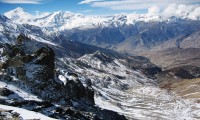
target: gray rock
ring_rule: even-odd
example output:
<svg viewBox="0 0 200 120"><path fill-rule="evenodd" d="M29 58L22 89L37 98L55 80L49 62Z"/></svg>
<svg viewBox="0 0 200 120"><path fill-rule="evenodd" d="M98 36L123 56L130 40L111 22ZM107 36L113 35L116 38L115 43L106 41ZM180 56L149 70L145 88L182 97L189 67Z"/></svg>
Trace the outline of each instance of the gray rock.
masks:
<svg viewBox="0 0 200 120"><path fill-rule="evenodd" d="M0 95L3 96L8 96L12 94L14 94L14 92L6 88L0 88Z"/></svg>

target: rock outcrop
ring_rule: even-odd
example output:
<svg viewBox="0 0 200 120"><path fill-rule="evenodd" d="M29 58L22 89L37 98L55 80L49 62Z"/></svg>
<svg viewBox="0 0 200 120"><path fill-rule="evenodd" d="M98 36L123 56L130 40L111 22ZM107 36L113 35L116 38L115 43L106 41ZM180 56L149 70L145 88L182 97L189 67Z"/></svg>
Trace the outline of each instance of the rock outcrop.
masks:
<svg viewBox="0 0 200 120"><path fill-rule="evenodd" d="M14 93L14 92L6 88L0 88L0 95L3 96L8 96Z"/></svg>

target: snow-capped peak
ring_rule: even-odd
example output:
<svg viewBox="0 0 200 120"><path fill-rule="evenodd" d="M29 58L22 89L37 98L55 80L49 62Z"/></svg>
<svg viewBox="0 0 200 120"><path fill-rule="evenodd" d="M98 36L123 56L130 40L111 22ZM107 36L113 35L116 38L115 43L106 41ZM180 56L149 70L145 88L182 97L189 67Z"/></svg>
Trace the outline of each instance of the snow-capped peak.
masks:
<svg viewBox="0 0 200 120"><path fill-rule="evenodd" d="M17 7L17 8L8 12L4 13L4 15L15 22L22 24L27 24L25 23L31 22L29 21L35 17L27 12L25 12L23 8Z"/></svg>
<svg viewBox="0 0 200 120"><path fill-rule="evenodd" d="M24 11L24 9L20 7L18 7L15 9L13 10L20 11Z"/></svg>

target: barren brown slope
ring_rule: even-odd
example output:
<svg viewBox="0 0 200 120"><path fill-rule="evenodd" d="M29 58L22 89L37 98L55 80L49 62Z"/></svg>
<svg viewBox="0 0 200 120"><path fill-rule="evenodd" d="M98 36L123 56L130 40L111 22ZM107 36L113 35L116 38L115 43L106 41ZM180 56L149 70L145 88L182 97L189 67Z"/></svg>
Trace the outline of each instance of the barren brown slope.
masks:
<svg viewBox="0 0 200 120"><path fill-rule="evenodd" d="M189 79L191 80L186 79L178 81L173 81L163 84L160 85L161 88L170 90L170 91L174 92L180 96L180 97L190 99L196 98L200 99L200 91L199 93L200 85L200 78L195 78L197 79Z"/></svg>
<svg viewBox="0 0 200 120"><path fill-rule="evenodd" d="M163 68L164 69L168 69L178 67L190 65L193 66L200 66L200 48L189 48L183 49L175 48L171 48L161 51L148 51L141 53L140 54L140 55L145 56L150 59L151 62Z"/></svg>

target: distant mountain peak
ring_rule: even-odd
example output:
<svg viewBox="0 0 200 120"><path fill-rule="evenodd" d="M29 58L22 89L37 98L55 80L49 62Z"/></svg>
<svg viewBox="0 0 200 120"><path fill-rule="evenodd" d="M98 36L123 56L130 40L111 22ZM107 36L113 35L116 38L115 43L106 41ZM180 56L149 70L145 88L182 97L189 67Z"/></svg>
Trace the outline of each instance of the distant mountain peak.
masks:
<svg viewBox="0 0 200 120"><path fill-rule="evenodd" d="M20 7L17 7L17 8L12 11L24 11L24 9Z"/></svg>
<svg viewBox="0 0 200 120"><path fill-rule="evenodd" d="M20 24L25 24L30 22L30 20L34 18L34 16L27 12L22 8L21 7L17 7L16 9L9 11L5 13L4 14L4 15L15 22L19 23Z"/></svg>
<svg viewBox="0 0 200 120"><path fill-rule="evenodd" d="M4 15L15 14L30 14L26 12L25 11L23 8L19 7L16 7L18 8L12 10L5 13ZM25 16L24 15L24 17L25 17Z"/></svg>

